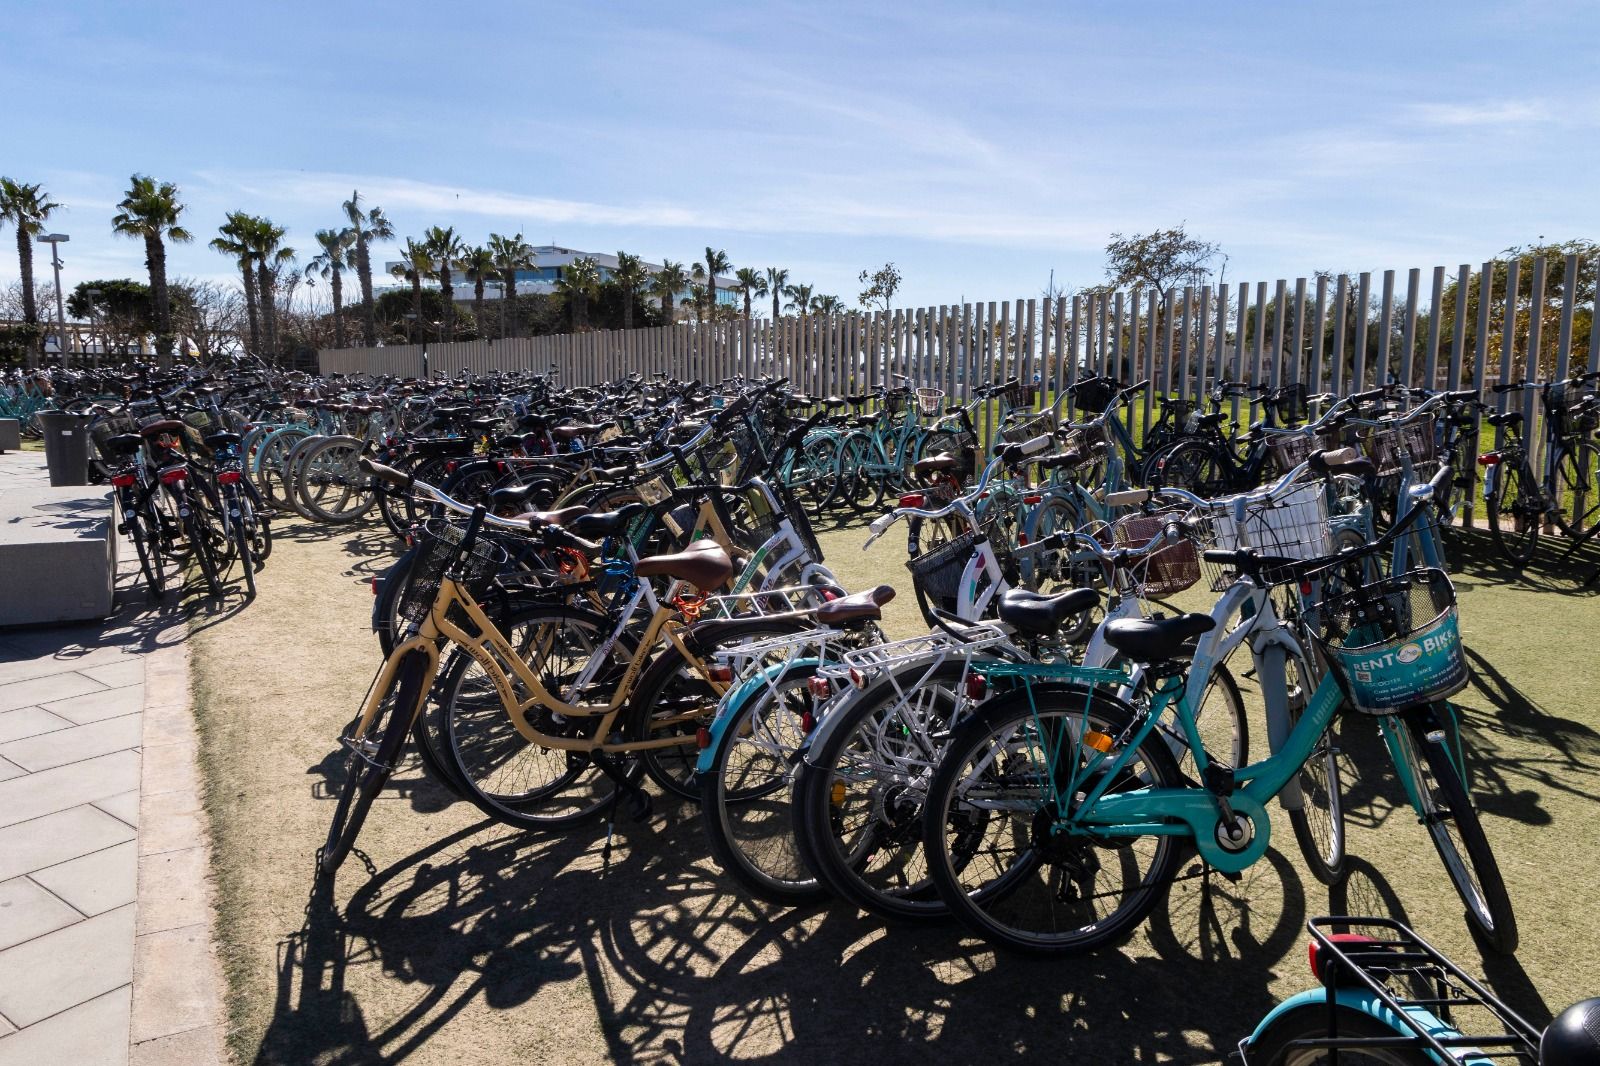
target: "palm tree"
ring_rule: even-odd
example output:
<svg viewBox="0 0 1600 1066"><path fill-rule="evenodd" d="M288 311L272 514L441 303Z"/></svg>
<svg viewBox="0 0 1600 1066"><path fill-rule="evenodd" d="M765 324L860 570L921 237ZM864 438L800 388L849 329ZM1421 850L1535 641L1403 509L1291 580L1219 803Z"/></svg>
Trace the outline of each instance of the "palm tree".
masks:
<svg viewBox="0 0 1600 1066"><path fill-rule="evenodd" d="M423 242L433 258L433 265L440 283L444 302L443 315L444 324L443 331L444 339L454 339L454 307L452 277L451 272L465 250L465 245L452 227L442 228L435 225L425 232Z"/></svg>
<svg viewBox="0 0 1600 1066"><path fill-rule="evenodd" d="M342 204L353 235L355 258L354 265L358 275L361 293L364 343L369 347L376 345L376 323L370 259L370 243L391 240L395 234L392 226L379 206L363 209L358 191L353 190L351 198Z"/></svg>
<svg viewBox="0 0 1600 1066"><path fill-rule="evenodd" d="M261 352L261 337L258 313L258 297L253 255L249 240L253 217L240 210L227 214L227 220L219 229L220 236L210 241L209 246L217 252L234 257L241 272L246 303L250 350L256 353Z"/></svg>
<svg viewBox="0 0 1600 1066"><path fill-rule="evenodd" d="M500 329L501 337L517 335L516 272L533 266L534 258L533 249L523 240L521 232L509 238L492 232L489 238L489 246L494 256L494 262L504 284ZM506 318L508 308L510 316L510 330L508 334Z"/></svg>
<svg viewBox="0 0 1600 1066"><path fill-rule="evenodd" d="M714 311L717 300L717 276L728 273L732 268L731 262L725 252L707 246L705 250L705 259L707 282L707 296L708 306Z"/></svg>
<svg viewBox="0 0 1600 1066"><path fill-rule="evenodd" d="M432 266L432 256L427 246L407 237L401 251L401 262L391 268L391 274L398 279L408 281L412 289L413 317L414 328L408 332L413 344L423 327L424 322L422 296L424 279L430 275Z"/></svg>
<svg viewBox="0 0 1600 1066"><path fill-rule="evenodd" d="M674 302L676 294L690 287L690 278L682 263L676 263L670 260L663 260L662 267L651 275L651 294L660 300L663 324L671 324L674 320Z"/></svg>
<svg viewBox="0 0 1600 1066"><path fill-rule="evenodd" d="M488 246L474 246L466 249L458 263L473 283L474 299L474 308L480 339L487 339L487 321L485 315L485 282L496 275L495 255Z"/></svg>
<svg viewBox="0 0 1600 1066"><path fill-rule="evenodd" d="M780 317L780 299L785 292L788 284L789 270L769 267L765 271L765 286L771 295L773 303L773 318L776 322Z"/></svg>
<svg viewBox="0 0 1600 1066"><path fill-rule="evenodd" d="M343 349L346 345L344 323L342 312L342 273L349 265L349 254L353 241L353 231L348 228L338 230L324 229L316 231L315 238L322 251L305 266L305 276L312 281L317 276L330 281L333 306L335 346Z"/></svg>
<svg viewBox="0 0 1600 1066"><path fill-rule="evenodd" d="M811 302L811 310L812 314L829 316L842 313L845 306L839 297L832 295L820 295L813 298Z"/></svg>
<svg viewBox="0 0 1600 1066"><path fill-rule="evenodd" d="M764 297L767 293L766 280L761 271L749 267L737 269L735 276L739 283L738 287L743 296L745 321L749 322L752 317L752 298L758 296Z"/></svg>
<svg viewBox="0 0 1600 1066"><path fill-rule="evenodd" d="M620 250L617 254L618 265L612 272L612 278L621 292L623 299L623 329L630 331L633 327L633 309L639 293L649 277L640 257Z"/></svg>
<svg viewBox="0 0 1600 1066"><path fill-rule="evenodd" d="M796 314L803 315L809 314L815 286L809 285L796 284L785 287L785 294L790 298L786 308Z"/></svg>
<svg viewBox="0 0 1600 1066"><path fill-rule="evenodd" d="M32 238L43 231L43 223L62 206L42 194L40 185L20 183L8 177L0 177L0 224L8 220L15 227L18 250L19 271L22 287L24 323L31 325L38 323L34 286Z"/></svg>
<svg viewBox="0 0 1600 1066"><path fill-rule="evenodd" d="M587 302L597 292L600 280L598 265L594 259L589 257L579 257L561 270L560 277L556 284L557 291L562 293L572 311L572 322L574 331L581 331L587 327Z"/></svg>
<svg viewBox="0 0 1600 1066"><path fill-rule="evenodd" d="M158 348L165 360L170 361L174 348L166 267L166 240L182 243L192 240L192 235L178 222L185 207L178 200L178 186L169 182L159 182L148 176L135 173L131 178L130 187L112 220L113 232L144 240L154 308Z"/></svg>
<svg viewBox="0 0 1600 1066"><path fill-rule="evenodd" d="M689 294L680 301L681 305L691 309L697 323L703 323L706 319L707 286L699 283L690 283Z"/></svg>
<svg viewBox="0 0 1600 1066"><path fill-rule="evenodd" d="M279 272L292 263L295 254L293 249L282 245L287 230L263 217L252 217L247 236L258 278L258 299L261 306L264 348L270 357L278 354L278 324L276 300L276 283Z"/></svg>

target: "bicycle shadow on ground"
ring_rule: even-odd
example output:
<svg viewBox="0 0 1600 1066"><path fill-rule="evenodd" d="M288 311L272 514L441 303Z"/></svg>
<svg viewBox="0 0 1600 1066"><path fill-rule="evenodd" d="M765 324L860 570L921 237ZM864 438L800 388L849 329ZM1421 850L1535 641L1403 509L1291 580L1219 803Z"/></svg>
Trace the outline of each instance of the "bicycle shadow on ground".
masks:
<svg viewBox="0 0 1600 1066"><path fill-rule="evenodd" d="M493 1010L547 1009L579 989L599 1020L599 1036L585 1019L573 1033L588 1056L616 1062L761 1063L982 1061L1004 1048L1009 1057L1041 1061L1221 1061L1276 1001L1269 982L1300 953L1308 903L1294 864L1274 851L1235 882L1186 860L1166 904L1125 947L1067 960L998 955L951 925L894 927L842 906L792 911L751 902L705 858L698 811L670 805L651 827L620 826L609 866L599 862L605 826L589 825L560 836L539 837L484 823L458 831L361 881L360 857L347 861L340 883L356 885L341 911L329 894L314 895L304 925L280 945L277 1001L257 1064L399 1062L479 1001ZM368 965L407 985L386 1011L351 991Z"/></svg>
<svg viewBox="0 0 1600 1066"><path fill-rule="evenodd" d="M1476 581L1517 585L1536 591L1548 591L1570 596L1583 597L1600 595L1600 584L1589 580L1600 567L1600 540L1594 540L1574 550L1573 540L1559 533L1540 538L1534 557L1523 567L1514 566L1502 554L1487 531L1453 527L1447 541L1448 562L1459 586Z"/></svg>

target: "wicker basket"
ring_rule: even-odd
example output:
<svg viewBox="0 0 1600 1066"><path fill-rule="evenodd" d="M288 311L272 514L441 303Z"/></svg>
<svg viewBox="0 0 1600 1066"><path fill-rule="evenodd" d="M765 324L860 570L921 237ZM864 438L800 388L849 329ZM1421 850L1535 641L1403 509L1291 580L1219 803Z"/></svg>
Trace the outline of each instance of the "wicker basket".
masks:
<svg viewBox="0 0 1600 1066"><path fill-rule="evenodd" d="M1199 554L1193 542L1185 539L1158 550L1146 558L1137 576L1140 595L1146 598L1166 597L1187 590L1199 581L1201 572ZM1143 547L1162 532L1167 523L1180 516L1177 512L1156 515L1134 514L1118 520L1113 527L1113 540L1118 547L1137 549Z"/></svg>
<svg viewBox="0 0 1600 1066"><path fill-rule="evenodd" d="M1287 473L1306 461L1312 453L1338 447L1338 434L1335 430L1312 433L1304 431L1268 434L1266 438L1274 462L1280 473Z"/></svg>

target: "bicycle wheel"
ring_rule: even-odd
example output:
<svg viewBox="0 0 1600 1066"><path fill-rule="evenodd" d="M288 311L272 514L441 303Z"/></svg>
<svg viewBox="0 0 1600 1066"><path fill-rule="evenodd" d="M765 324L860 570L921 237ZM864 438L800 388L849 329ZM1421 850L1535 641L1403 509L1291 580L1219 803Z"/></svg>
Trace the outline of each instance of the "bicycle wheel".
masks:
<svg viewBox="0 0 1600 1066"><path fill-rule="evenodd" d="M1402 713L1398 722L1386 723L1400 772L1408 776L1420 820L1429 833L1452 882L1465 905L1467 924L1486 945L1501 953L1514 953L1518 942L1516 920L1500 871L1464 782L1450 753L1455 743L1454 721L1445 722L1433 706Z"/></svg>
<svg viewBox="0 0 1600 1066"><path fill-rule="evenodd" d="M680 744L642 749L634 753L649 778L665 791L699 803L702 793L696 777L698 732L718 706L719 695L695 666L685 662L676 645L664 639L664 644L637 683L621 720L621 734L630 741L663 741L677 735ZM689 651L703 662L719 660L721 652L737 650L738 645L793 633L806 625L795 618L755 618L729 625L719 623L710 633L691 629L683 635ZM742 678L755 665L748 660L732 659L733 676Z"/></svg>
<svg viewBox="0 0 1600 1066"><path fill-rule="evenodd" d="M1174 836L1104 837L1070 834L1055 828L1054 783L1084 768L1080 753L1100 754L1082 743L1085 729L1111 739L1124 736L1134 722L1126 707L1100 693L1038 684L994 700L955 732L930 783L922 828L928 868L941 899L965 926L994 945L1038 955L1069 955L1121 942L1165 898L1185 843ZM1107 792L1184 787L1181 774L1165 742L1152 733L1133 751Z"/></svg>
<svg viewBox="0 0 1600 1066"><path fill-rule="evenodd" d="M1338 750L1333 737L1334 724L1330 722L1296 776L1302 804L1287 812L1301 853L1313 875L1323 884L1334 885L1342 881L1345 874L1346 838L1342 804L1342 789ZM1285 660L1286 700L1291 731L1299 721L1318 682L1319 674L1306 659L1288 655Z"/></svg>
<svg viewBox="0 0 1600 1066"><path fill-rule="evenodd" d="M879 477L868 468L876 459L876 451L866 433L852 433L842 441L838 455L838 499L858 514L869 511L877 499Z"/></svg>
<svg viewBox="0 0 1600 1066"><path fill-rule="evenodd" d="M328 524L346 524L357 520L373 506L375 496L370 485L371 479L356 466L365 445L363 441L353 436L336 436L323 439L309 448L300 460L296 485L301 511L316 520Z"/></svg>
<svg viewBox="0 0 1600 1066"><path fill-rule="evenodd" d="M827 891L805 863L793 826L793 789L810 716L819 710L808 686L818 669L814 662L790 667L747 699L724 726L711 753L709 769L700 775L702 818L713 856L720 868L756 898L794 907L826 898Z"/></svg>
<svg viewBox="0 0 1600 1066"><path fill-rule="evenodd" d="M613 801L618 782L601 771L586 751L548 747L528 741L509 718L492 679L472 657L458 650L446 664L426 714L428 743L460 786L461 794L491 818L522 829L567 828L600 813ZM604 640L606 621L602 616L559 606L538 606L519 611L502 629L516 652L551 693L571 697L570 684ZM528 712L528 721L547 736L586 742L600 721L600 716L561 717L539 707ZM632 651L618 646L590 687L590 696L612 691ZM636 781L643 771L636 759L621 760L629 780ZM520 698L527 698L514 676L511 685Z"/></svg>
<svg viewBox="0 0 1600 1066"><path fill-rule="evenodd" d="M1567 445L1554 461L1553 470L1557 522L1567 535L1575 537L1587 535L1600 526L1600 449L1592 442L1584 440Z"/></svg>
<svg viewBox="0 0 1600 1066"><path fill-rule="evenodd" d="M939 737L967 704L960 687L965 673L963 661L946 662L930 670L926 663L904 667L898 676L884 677L860 694L835 701L807 752L794 787L793 825L803 862L830 891L858 907L892 919L907 921L942 917L948 911L929 882L923 851L920 819L926 782L945 745Z"/></svg>
<svg viewBox="0 0 1600 1066"><path fill-rule="evenodd" d="M426 680L427 657L422 651L412 651L396 668L367 728L358 735L346 735L340 742L349 749L344 764L344 777L325 844L318 856L318 873L328 878L336 872L352 848L374 799L392 774Z"/></svg>
<svg viewBox="0 0 1600 1066"><path fill-rule="evenodd" d="M1330 1020L1336 1020L1338 1036L1360 1040L1390 1037L1412 1037L1412 1032L1401 1024L1399 1029L1356 1007L1340 1004L1332 1008L1337 1014L1337 1019L1330 1019L1330 1005L1323 1000L1293 1006L1279 1015L1249 1042L1249 1061L1267 1066L1317 1066L1332 1061L1327 1048L1297 1048L1291 1046L1300 1041L1323 1039L1330 1037ZM1431 1054L1420 1049L1400 1048L1349 1047L1338 1049L1338 1063L1356 1066L1429 1066L1436 1061Z"/></svg>
<svg viewBox="0 0 1600 1066"><path fill-rule="evenodd" d="M257 593L256 576L256 567L252 549L252 536L243 517L235 515L230 518L231 533L238 559L243 571L248 597L254 599Z"/></svg>
<svg viewBox="0 0 1600 1066"><path fill-rule="evenodd" d="M1151 470L1159 470L1163 485L1184 489L1206 498L1218 497L1228 491L1228 465L1218 449L1210 443L1199 439L1183 439L1151 459Z"/></svg>
<svg viewBox="0 0 1600 1066"><path fill-rule="evenodd" d="M191 559L199 568L209 596L216 598L222 594L221 580L232 554L227 532L219 527L218 509L207 505L208 488L201 488L202 483L192 479L185 502L187 514L184 518L183 525ZM220 550L219 541L227 547L226 553Z"/></svg>
<svg viewBox="0 0 1600 1066"><path fill-rule="evenodd" d="M150 599L159 600L165 595L165 567L163 554L155 536L146 526L146 520L138 514L130 514L124 511L124 522L129 538L134 543L142 574Z"/></svg>
<svg viewBox="0 0 1600 1066"><path fill-rule="evenodd" d="M832 502L838 488L837 465L838 441L832 435L814 437L805 441L794 465L792 486L798 499L813 518L820 517Z"/></svg>
<svg viewBox="0 0 1600 1066"><path fill-rule="evenodd" d="M1493 541L1504 556L1515 566L1520 568L1532 560L1536 550L1544 511L1544 494L1524 462L1509 464L1502 462L1496 471L1495 485L1485 501Z"/></svg>

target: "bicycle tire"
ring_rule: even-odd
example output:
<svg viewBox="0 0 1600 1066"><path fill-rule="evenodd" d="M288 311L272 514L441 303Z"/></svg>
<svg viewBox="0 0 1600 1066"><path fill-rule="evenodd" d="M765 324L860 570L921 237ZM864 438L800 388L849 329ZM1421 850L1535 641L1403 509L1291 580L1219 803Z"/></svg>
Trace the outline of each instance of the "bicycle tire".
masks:
<svg viewBox="0 0 1600 1066"><path fill-rule="evenodd" d="M1287 812L1295 838L1307 866L1319 882L1332 887L1344 881L1347 839L1342 806L1342 781L1337 747L1333 742L1333 725L1331 721L1296 775L1303 805ZM1305 659L1286 658L1285 669L1298 675L1298 679L1286 672L1291 730L1299 721L1319 675Z"/></svg>
<svg viewBox="0 0 1600 1066"><path fill-rule="evenodd" d="M1600 528L1600 448L1590 441L1580 439L1565 446L1551 465L1556 491L1556 521L1568 537L1584 537Z"/></svg>
<svg viewBox="0 0 1600 1066"><path fill-rule="evenodd" d="M1210 442L1197 438L1183 438L1152 457L1148 469L1159 472L1164 486L1185 489L1204 498L1214 498L1224 494L1230 490L1229 464L1219 448Z"/></svg>
<svg viewBox="0 0 1600 1066"><path fill-rule="evenodd" d="M1466 787L1448 750L1453 730L1431 706L1402 713L1395 733L1396 745L1410 775L1416 797L1423 807L1419 815L1464 906L1468 926L1483 943L1503 955L1515 952L1519 939L1515 916L1499 867Z"/></svg>
<svg viewBox="0 0 1600 1066"><path fill-rule="evenodd" d="M1068 730L1081 724L1108 737L1120 737L1132 728L1133 717L1125 705L1102 692L1037 684L999 696L955 730L929 785L923 820L923 842L932 882L951 913L970 930L995 946L1033 955L1062 957L1120 943L1165 899L1186 847L1180 837L1156 836L1095 840L1085 837L1048 837L1049 814L1032 771L1038 764L1030 740L1026 759L1000 757L988 750L992 738L1039 730L1052 717ZM1144 737L1122 773L1128 788L1182 788L1182 776L1167 744L1153 733ZM1013 780L1022 824L992 816L1002 799L988 806L973 805L957 794L960 785L988 780L996 790ZM975 861L983 852L998 855L1002 840L1025 841L1014 861L996 865L996 877L974 884L982 870ZM1120 893L1095 891L1104 853L1124 875L1136 874ZM1021 925L1036 918L1042 926L1075 921L1074 927L1025 931ZM1115 894L1123 901L1107 914L1099 913L1096 901ZM1149 849L1146 869L1137 873L1135 851L1142 844ZM1089 906L1085 917L1073 918L1066 913L1076 904ZM1064 736L1055 748L1057 760L1066 749ZM988 833L991 822L1000 822L997 835Z"/></svg>
<svg viewBox="0 0 1600 1066"><path fill-rule="evenodd" d="M1542 525L1543 493L1533 481L1531 471L1524 462L1513 465L1501 463L1496 472L1496 483L1486 501L1492 540L1508 561L1519 569L1527 565L1535 555Z"/></svg>
<svg viewBox="0 0 1600 1066"><path fill-rule="evenodd" d="M1331 1060L1327 1048L1292 1048L1297 1041L1328 1038L1330 1026L1330 1005L1324 1001L1314 1001L1291 1007L1279 1015L1249 1043L1249 1062L1263 1066L1318 1066ZM1430 1066L1436 1062L1430 1053L1416 1048L1340 1048L1338 1062L1352 1066ZM1340 1036L1353 1038L1412 1037L1413 1033L1400 1022L1398 1027L1389 1025L1366 1012L1344 1004L1337 1004L1332 1009L1337 1012L1337 1031Z"/></svg>
<svg viewBox="0 0 1600 1066"><path fill-rule="evenodd" d="M250 533L242 516L230 518L236 549L237 557L243 572L248 597L253 600L257 594L256 568L252 550Z"/></svg>
<svg viewBox="0 0 1600 1066"><path fill-rule="evenodd" d="M357 469L355 462L361 455L366 443L355 436L341 435L325 438L310 448L300 460L296 482L302 511L318 522L334 525L348 524L358 520L370 510L375 501L375 494L371 491L369 478ZM336 469L331 479L337 481L341 489L331 507L326 505L330 495L326 492L313 492L313 485L325 486L329 483L326 469L330 464ZM353 495L355 499L355 506L347 506Z"/></svg>
<svg viewBox="0 0 1600 1066"><path fill-rule="evenodd" d="M123 513L129 538L134 543L142 575L150 598L157 601L163 598L166 590L163 555L153 533L145 528L145 523L139 515Z"/></svg>
<svg viewBox="0 0 1600 1066"><path fill-rule="evenodd" d="M393 673L387 692L381 697L373 721L361 739L341 738L349 748L344 763L345 774L325 844L318 855L318 874L325 879L335 874L351 850L374 800L392 774L401 748L410 729L410 717L423 693L421 689L425 678L427 658L422 651L411 651ZM365 742L365 737L377 733L376 742ZM363 743L368 751L356 750Z"/></svg>

